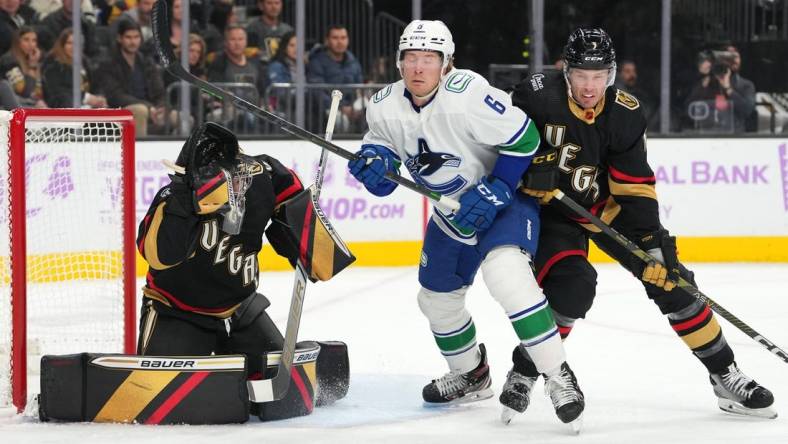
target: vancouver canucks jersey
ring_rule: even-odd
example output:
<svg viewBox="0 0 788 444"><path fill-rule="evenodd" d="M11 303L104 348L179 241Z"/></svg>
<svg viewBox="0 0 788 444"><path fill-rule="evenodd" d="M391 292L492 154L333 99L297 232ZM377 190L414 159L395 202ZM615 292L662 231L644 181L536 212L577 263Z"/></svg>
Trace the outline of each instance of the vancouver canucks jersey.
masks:
<svg viewBox="0 0 788 444"><path fill-rule="evenodd" d="M538 132L523 111L513 105L508 94L490 85L485 78L473 71L454 69L443 77L437 91L424 106L416 106L402 79L375 93L367 110L367 122L370 130L365 134L363 143L386 146L399 158L416 182L444 195L457 197L491 173L500 156L531 157L540 145ZM456 239L468 243L475 243L474 239L461 234L447 219L447 215L435 208L434 219L444 232Z"/></svg>
<svg viewBox="0 0 788 444"><path fill-rule="evenodd" d="M627 236L638 238L659 228L659 218L654 174L647 161L646 140L646 120L639 102L634 96L615 88L608 88L603 98L594 109L583 109L569 98L567 85L562 73L557 71L534 74L517 86L512 96L514 104L524 109L534 121L544 140L540 153L553 149L558 150L559 188L568 196ZM581 223L592 231L600 231L585 221L568 214L567 217Z"/></svg>

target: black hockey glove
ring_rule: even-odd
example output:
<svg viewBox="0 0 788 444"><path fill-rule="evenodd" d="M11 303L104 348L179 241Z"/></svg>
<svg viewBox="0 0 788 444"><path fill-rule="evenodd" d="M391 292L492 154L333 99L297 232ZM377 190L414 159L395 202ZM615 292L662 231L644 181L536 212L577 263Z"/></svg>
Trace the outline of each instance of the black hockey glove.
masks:
<svg viewBox="0 0 788 444"><path fill-rule="evenodd" d="M523 182L522 191L527 194L534 197L539 198L541 202L545 204L549 202L558 186L560 172L558 169L558 154L556 148L553 148L541 154L534 157L530 165L523 176Z"/></svg>
<svg viewBox="0 0 788 444"><path fill-rule="evenodd" d="M645 282L652 284L665 290L670 291L677 285L679 278L679 273L676 243L676 238L669 235L668 231L664 229L660 229L641 238L638 243L641 248L658 260L647 263L638 260L640 269L642 269L641 278Z"/></svg>

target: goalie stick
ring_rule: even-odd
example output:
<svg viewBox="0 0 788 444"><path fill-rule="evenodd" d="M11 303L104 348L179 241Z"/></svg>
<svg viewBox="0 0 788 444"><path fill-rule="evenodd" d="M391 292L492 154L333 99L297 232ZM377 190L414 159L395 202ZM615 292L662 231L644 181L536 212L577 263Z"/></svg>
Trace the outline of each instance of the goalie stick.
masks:
<svg viewBox="0 0 788 444"><path fill-rule="evenodd" d="M268 402L281 399L285 396L290 384L291 374L304 300L307 281L307 273L300 258L296 260L295 271L295 277L288 319L285 333L282 353L277 368L277 372L273 379L247 381L247 387L251 402ZM333 233L333 228L320 209L318 202L318 195L322 187L323 173L325 166L325 150L323 150L320 159L313 188L312 198L318 217L322 220L328 231ZM326 130L326 141L331 139L341 96L341 92L334 90L332 94L332 100Z"/></svg>
<svg viewBox="0 0 788 444"><path fill-rule="evenodd" d="M166 0L157 0L152 11L152 28L157 53L165 69L178 78L198 87L205 92L224 101L229 101L237 107L244 109L258 117L271 123L278 125L280 129L300 139L311 142L316 145L347 160L356 160L358 156L306 130L227 91L197 77L188 72L177 62L170 40L170 30ZM438 205L452 212L456 212L460 206L456 200L442 195L388 170L385 174L386 179L403 186L432 200Z"/></svg>
<svg viewBox="0 0 788 444"><path fill-rule="evenodd" d="M706 304L727 321L772 353L788 364L788 353L776 345L702 292L680 275L677 287ZM633 242L621 234L556 188L554 192L554 198L580 216L586 219L617 243L646 263L658 261Z"/></svg>

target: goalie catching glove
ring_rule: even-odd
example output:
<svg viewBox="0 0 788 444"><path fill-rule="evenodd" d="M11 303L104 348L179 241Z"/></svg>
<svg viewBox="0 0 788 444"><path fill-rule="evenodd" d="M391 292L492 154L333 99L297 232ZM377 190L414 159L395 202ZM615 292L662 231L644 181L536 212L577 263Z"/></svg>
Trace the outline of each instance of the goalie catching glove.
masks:
<svg viewBox="0 0 788 444"><path fill-rule="evenodd" d="M245 194L251 184L253 175L263 170L256 161L249 162L246 156L240 153L237 139L231 131L213 122L208 122L192 133L185 143L176 161L177 165L184 168L184 175L173 177L173 183L182 182L192 191L194 213L201 215L217 213L222 215L222 230L229 234L239 234L245 211Z"/></svg>
<svg viewBox="0 0 788 444"><path fill-rule="evenodd" d="M677 285L679 278L679 273L676 242L676 238L669 235L668 231L664 229L659 230L642 237L638 242L639 246L657 260L646 263L638 259L638 267L634 270L642 270L640 277L643 281L664 289L666 291L670 291Z"/></svg>

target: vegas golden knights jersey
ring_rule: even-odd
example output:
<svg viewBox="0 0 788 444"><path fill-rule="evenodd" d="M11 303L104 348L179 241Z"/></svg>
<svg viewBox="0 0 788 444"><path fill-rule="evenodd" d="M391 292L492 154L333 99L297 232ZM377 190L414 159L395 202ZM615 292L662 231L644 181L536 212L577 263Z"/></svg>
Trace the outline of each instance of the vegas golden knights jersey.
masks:
<svg viewBox="0 0 788 444"><path fill-rule="evenodd" d="M658 206L655 189L655 176L647 162L646 141L646 120L639 102L634 96L613 87L607 89L604 98L592 109L584 109L568 97L568 87L561 71L534 74L526 79L513 91L513 103L523 109L537 124L542 140L538 155L553 148L557 149L560 174L559 188L567 195L626 236L638 238L659 228ZM600 231L585 221L567 214L568 218L581 223L593 232Z"/></svg>
<svg viewBox="0 0 788 444"><path fill-rule="evenodd" d="M138 249L149 265L144 292L146 296L181 310L223 318L231 315L240 302L256 291L258 284L258 254L262 246L262 237L276 205L295 195L303 189L298 177L276 160L266 155L253 157L262 167L262 173L254 175L252 183L246 194L246 209L240 234L230 235L221 231L221 216L216 214L197 216L193 210L192 191L183 183L170 183L158 192L140 226L137 239Z"/></svg>

